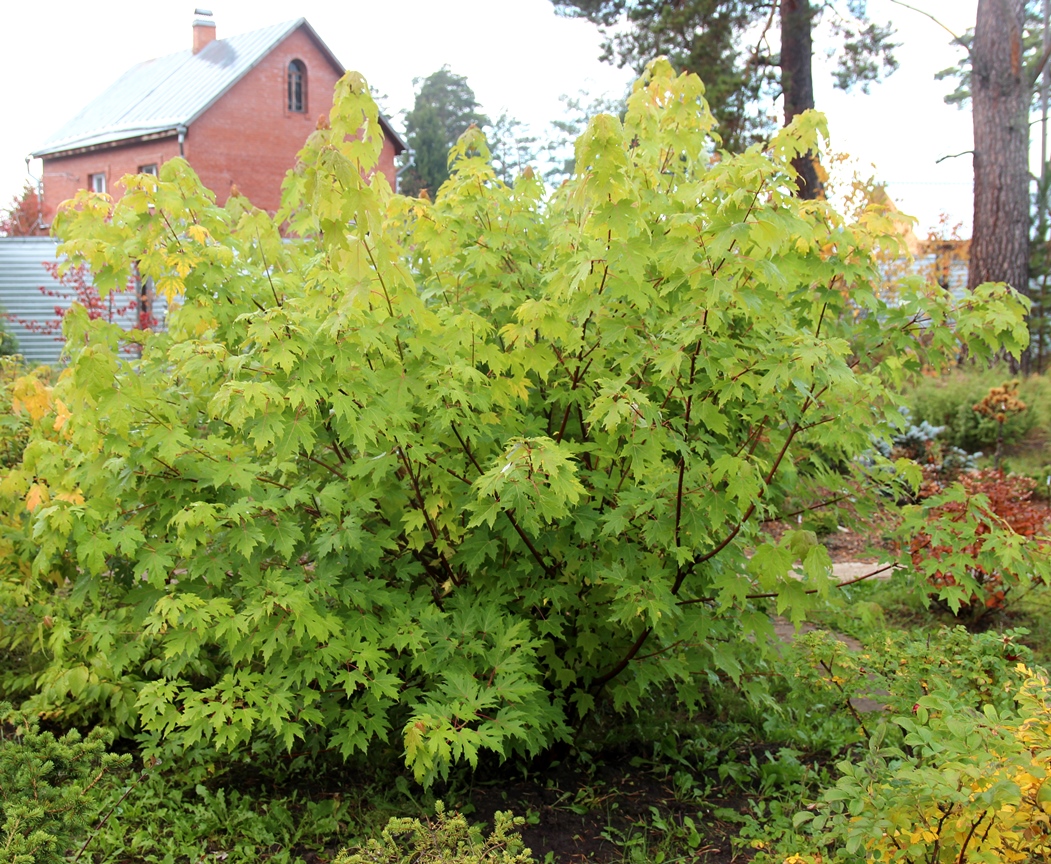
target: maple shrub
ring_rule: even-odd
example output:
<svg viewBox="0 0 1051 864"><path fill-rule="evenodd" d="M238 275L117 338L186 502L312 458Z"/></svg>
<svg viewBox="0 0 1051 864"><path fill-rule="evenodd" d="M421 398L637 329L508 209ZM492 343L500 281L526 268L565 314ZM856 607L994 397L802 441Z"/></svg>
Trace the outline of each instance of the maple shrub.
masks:
<svg viewBox="0 0 1051 864"><path fill-rule="evenodd" d="M452 176L431 202L394 196L381 172L368 176L383 143L376 110L360 75L341 80L330 120L311 136L284 185L283 209L272 219L235 196L221 209L183 161L166 162L159 177L129 177L120 203L86 192L56 220L64 254L89 266L101 290L123 287L133 262L162 290L182 296L166 332L144 335L141 359L120 352L125 332L76 310L64 318L71 364L51 391L20 471L41 575L73 560L77 578L38 609L51 622L39 637L43 662L28 704L40 710L84 712L139 732L148 752L187 754L197 748L331 748L346 755L394 739L420 781L430 781L481 752L533 755L568 737L602 697L624 712L663 692L695 706L698 677L737 678L752 635L770 633L764 594L796 620L829 584L829 555L807 531L763 542L756 523L774 515L803 469L841 489L859 454L900 420L895 389L924 366L954 360L962 338L977 357L1024 346L1024 300L1004 286L986 285L958 306L945 291L907 280L894 306L881 300L874 250L898 243L894 224L876 209L849 225L825 203L796 201L790 160L818 146L821 115L805 114L764 148L717 155L701 82L659 61L634 85L625 119L597 115L576 144L576 176L549 196L528 171L510 187L494 178L481 132L469 129L451 153Z"/></svg>

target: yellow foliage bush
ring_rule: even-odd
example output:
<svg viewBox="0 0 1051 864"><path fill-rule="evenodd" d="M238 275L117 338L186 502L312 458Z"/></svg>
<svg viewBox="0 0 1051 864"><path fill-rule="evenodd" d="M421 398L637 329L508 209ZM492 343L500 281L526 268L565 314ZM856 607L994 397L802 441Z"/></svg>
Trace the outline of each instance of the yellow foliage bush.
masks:
<svg viewBox="0 0 1051 864"><path fill-rule="evenodd" d="M899 746L882 745L884 728L873 735L865 759L839 764L843 776L814 809L796 815L796 825L808 822L825 854L790 855L784 864L859 859L901 862L1014 862L1051 860L1051 689L1046 672L1018 664L1021 685L1014 697L1015 710L998 709L987 703L980 712L938 692L920 698L909 717L892 718L905 735Z"/></svg>

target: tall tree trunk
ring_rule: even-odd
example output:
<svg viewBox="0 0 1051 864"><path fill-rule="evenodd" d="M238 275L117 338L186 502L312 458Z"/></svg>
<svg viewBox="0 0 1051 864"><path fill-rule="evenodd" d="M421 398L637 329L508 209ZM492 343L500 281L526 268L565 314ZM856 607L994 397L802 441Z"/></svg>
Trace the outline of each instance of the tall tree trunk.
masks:
<svg viewBox="0 0 1051 864"><path fill-rule="evenodd" d="M1022 35L1025 0L979 0L972 52L972 98L974 145L974 211L968 282L969 290L985 281L1003 281L1024 293L1028 293L1029 176L1028 165L1029 125L1029 91L1023 63Z"/></svg>
<svg viewBox="0 0 1051 864"><path fill-rule="evenodd" d="M785 125L789 124L796 115L815 106L812 72L812 10L809 0L781 0L780 8L781 40L781 79L785 112ZM805 199L824 198L824 190L817 171L816 155L808 153L792 162L797 174L798 197Z"/></svg>

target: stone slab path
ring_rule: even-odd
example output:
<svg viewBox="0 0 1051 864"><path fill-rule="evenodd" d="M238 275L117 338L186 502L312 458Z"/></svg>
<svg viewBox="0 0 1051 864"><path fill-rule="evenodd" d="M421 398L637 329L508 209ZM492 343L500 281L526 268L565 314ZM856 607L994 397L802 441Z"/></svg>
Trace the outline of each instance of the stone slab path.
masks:
<svg viewBox="0 0 1051 864"><path fill-rule="evenodd" d="M839 583L847 583L859 581L866 577L883 580L888 579L895 569L894 565L862 562L835 562L833 566L833 574ZM821 628L805 622L797 630L790 621L780 616L773 616L775 634L786 643L793 641L798 634L810 632ZM850 699L851 703L857 712L871 712L884 710L885 706L879 699L881 693L877 691L868 695L876 698L858 697ZM858 652L862 650L862 644L855 639L846 635L830 631L833 636L851 651Z"/></svg>

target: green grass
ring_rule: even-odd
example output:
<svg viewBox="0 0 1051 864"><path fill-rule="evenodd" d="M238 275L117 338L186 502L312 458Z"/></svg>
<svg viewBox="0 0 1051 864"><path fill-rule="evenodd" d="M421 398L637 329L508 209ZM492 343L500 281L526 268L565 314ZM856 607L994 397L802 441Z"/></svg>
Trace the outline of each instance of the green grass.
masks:
<svg viewBox="0 0 1051 864"><path fill-rule="evenodd" d="M923 379L905 395L914 422L927 421L934 425L947 427L942 436L946 442L971 452L980 451L985 454L985 462L991 464L998 430L994 420L981 417L973 411L973 406L983 398L991 388L1017 378L1020 382L1019 395L1028 408L1022 415L1007 420L1004 429L1006 469L1031 476L1043 481L1051 472L1051 373L1020 378L1002 364L992 368L960 367L945 375Z"/></svg>
<svg viewBox="0 0 1051 864"><path fill-rule="evenodd" d="M817 625L836 630L865 644L870 643L886 629L913 631L919 636L938 629L963 623L946 610L926 603L924 590L916 585L909 575L898 572L889 580L870 580L846 587L831 597L827 608L811 614L809 620ZM1036 584L1014 595L1008 594L1004 610L990 615L982 622L983 628L1002 632L1009 629L1022 629L1029 631L1022 641L1033 651L1036 662L1051 669L1051 595L1046 586Z"/></svg>

